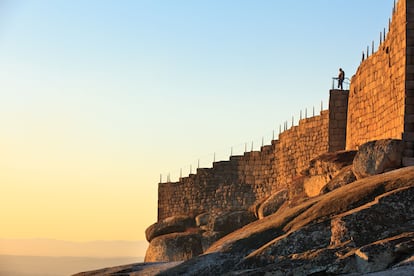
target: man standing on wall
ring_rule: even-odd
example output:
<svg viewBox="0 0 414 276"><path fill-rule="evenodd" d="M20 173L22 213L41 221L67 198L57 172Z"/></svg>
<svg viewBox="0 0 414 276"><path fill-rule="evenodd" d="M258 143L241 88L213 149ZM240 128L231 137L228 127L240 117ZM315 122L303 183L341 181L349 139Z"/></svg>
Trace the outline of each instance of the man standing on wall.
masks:
<svg viewBox="0 0 414 276"><path fill-rule="evenodd" d="M341 69L343 68L339 68L338 83L338 89L339 87L342 91L343 89L343 82L345 78L345 72Z"/></svg>

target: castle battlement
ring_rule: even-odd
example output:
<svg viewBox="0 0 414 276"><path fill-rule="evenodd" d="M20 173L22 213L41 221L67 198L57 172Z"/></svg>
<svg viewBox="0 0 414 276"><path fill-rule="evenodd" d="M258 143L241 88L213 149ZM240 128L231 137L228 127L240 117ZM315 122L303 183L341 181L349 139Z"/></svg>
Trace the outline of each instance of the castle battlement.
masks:
<svg viewBox="0 0 414 276"><path fill-rule="evenodd" d="M198 169L196 173L172 183L160 183L158 189L158 220L177 215L196 215L205 212L236 210L248 210L274 193L286 188L291 199L299 189L295 185L295 179L301 176L301 172L308 167L310 161L323 153L344 150L352 150L369 141L389 138L402 139L404 143L404 165L414 165L414 2L399 0L395 6L387 35L381 42L377 51L365 57L351 81L350 90L330 90L329 110L321 111L320 115L300 120L299 124L281 133L278 140L272 141L271 145L262 147L260 151L246 153L240 156L232 156L229 161L214 162L212 169Z"/></svg>

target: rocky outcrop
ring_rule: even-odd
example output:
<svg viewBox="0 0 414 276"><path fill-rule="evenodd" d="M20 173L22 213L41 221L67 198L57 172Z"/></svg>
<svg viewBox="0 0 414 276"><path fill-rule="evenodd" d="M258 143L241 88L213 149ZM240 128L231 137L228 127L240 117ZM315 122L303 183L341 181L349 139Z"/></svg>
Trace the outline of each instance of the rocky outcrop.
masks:
<svg viewBox="0 0 414 276"><path fill-rule="evenodd" d="M151 242L154 238L163 235L180 232L185 232L187 229L195 226L195 221L192 217L184 216L173 216L175 217L170 217L163 220L157 222L147 228L145 232L147 241Z"/></svg>
<svg viewBox="0 0 414 276"><path fill-rule="evenodd" d="M377 241L362 247L355 251L355 270L361 273L367 273L384 270L395 263L402 259L405 259L414 253L414 232L403 233L403 234L382 240Z"/></svg>
<svg viewBox="0 0 414 276"><path fill-rule="evenodd" d="M209 230L222 233L224 236L256 220L254 214L248 211L233 211L231 212L224 212L212 217L209 223Z"/></svg>
<svg viewBox="0 0 414 276"><path fill-rule="evenodd" d="M355 157L358 151L339 151L337 152L332 152L323 154L316 158L311 161L308 169L304 170L302 174L306 176L324 175L328 175L332 178L343 168L352 164Z"/></svg>
<svg viewBox="0 0 414 276"><path fill-rule="evenodd" d="M202 248L201 239L201 233L190 233L175 233L163 235L155 238L151 241L147 250L145 258L145 262L167 262L187 260L199 255L203 252Z"/></svg>
<svg viewBox="0 0 414 276"><path fill-rule="evenodd" d="M155 275L172 267L176 266L182 262L154 262L150 263L138 263L118 266L116 267L105 268L92 271L78 273L72 276L98 276L109 275L113 276L118 275L116 276L140 275L147 276L151 275Z"/></svg>
<svg viewBox="0 0 414 276"><path fill-rule="evenodd" d="M354 159L353 164L353 171L358 180L359 179L378 174L395 169L402 167L402 162L403 144L401 140L391 139L382 140L372 141L362 145L359 149Z"/></svg>
<svg viewBox="0 0 414 276"><path fill-rule="evenodd" d="M180 221L185 219L172 218L148 230L147 236L151 238L146 258L148 264L137 266L138 270L117 269L123 275L235 275L359 275L379 271L387 271L387 275L413 275L414 269L414 191L414 167L391 169L400 166L398 154L399 150L398 140L375 141L365 147L361 146L361 156L355 156L355 152L344 152L328 154L314 160L310 168L295 182L297 186L295 197L286 190L282 190L251 208L261 217L257 221L252 211L238 210L226 212L205 212L192 218L190 223L182 227L173 227L173 221ZM320 192L311 197L303 194L305 180L316 176L324 176L327 182L320 188ZM369 161L375 157L384 160L378 163ZM99 271L89 275L110 275ZM355 170L359 173L360 180L356 180ZM363 176L362 171L370 172ZM186 261L170 263L179 260Z"/></svg>
<svg viewBox="0 0 414 276"><path fill-rule="evenodd" d="M340 173L341 173L344 168L352 164L354 158L356 154L356 151L338 151L340 152L328 153L324 154L312 160L308 169L302 172L303 177L303 186L305 194L310 197L316 196L320 194L323 188L325 188L328 183ZM331 187L335 185L336 184L331 184Z"/></svg>
<svg viewBox="0 0 414 276"><path fill-rule="evenodd" d="M146 253L145 262L167 262L188 260L203 253L213 243L222 237L256 220L256 218L252 212L240 210L242 211L233 211L214 213L203 213L193 218L184 216L170 217L152 225L146 230L146 234L147 238L150 243Z"/></svg>
<svg viewBox="0 0 414 276"><path fill-rule="evenodd" d="M353 182L357 180L352 170L352 165L345 167L331 180L320 190L320 194L325 194L334 190L340 187L344 186Z"/></svg>
<svg viewBox="0 0 414 276"><path fill-rule="evenodd" d="M391 268L400 265L414 255L414 189L414 166L366 178L339 188L323 196L312 198L294 207L282 209L274 214L252 223L224 237L211 246L205 254L167 270L159 275L182 275L188 273L192 275L207 275L211 272L230 275L260 275L268 272L274 275L307 275L319 273L333 275L351 273L363 274ZM227 262L227 267L212 264L209 260L219 257Z"/></svg>
<svg viewBox="0 0 414 276"><path fill-rule="evenodd" d="M283 189L272 195L268 198L261 204L260 205L257 212L257 216L260 220L261 219L276 212L288 199L289 194L287 189Z"/></svg>

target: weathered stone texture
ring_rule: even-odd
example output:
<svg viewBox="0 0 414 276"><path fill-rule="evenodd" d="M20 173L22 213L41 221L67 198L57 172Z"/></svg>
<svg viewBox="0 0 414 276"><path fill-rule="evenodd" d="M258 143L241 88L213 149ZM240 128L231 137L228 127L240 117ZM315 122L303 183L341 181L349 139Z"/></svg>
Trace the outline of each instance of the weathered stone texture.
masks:
<svg viewBox="0 0 414 276"><path fill-rule="evenodd" d="M272 195L268 198L262 203L260 205L257 211L257 216L260 220L261 219L276 212L288 199L288 190L284 189Z"/></svg>
<svg viewBox="0 0 414 276"><path fill-rule="evenodd" d="M190 228L195 227L195 222L193 218L186 216L173 216L175 217L170 217L157 222L147 228L145 232L146 237L147 241L151 242L153 238L163 235L173 233L180 232L184 232Z"/></svg>
<svg viewBox="0 0 414 276"><path fill-rule="evenodd" d="M406 64L405 87L406 91L405 100L404 132L403 138L404 142L404 157L403 162L405 166L414 165L414 96L414 3L411 1L400 1L402 2L406 2L406 22Z"/></svg>
<svg viewBox="0 0 414 276"><path fill-rule="evenodd" d="M241 156L232 156L229 161L214 162L213 168L205 169L198 169L196 174L181 178L179 182L173 183L160 183L158 191L158 220L177 215L191 215L195 216L207 212L217 212L235 210L247 210L252 206L262 201L272 194L284 189L295 190L292 180L309 165L310 160L329 150L328 126L329 118L329 111L322 111L320 115L300 120L299 125L287 130L280 135L279 140L272 141L271 145L262 147L260 151L248 152Z"/></svg>
<svg viewBox="0 0 414 276"><path fill-rule="evenodd" d="M385 139L383 140L373 141L363 144L360 148L353 161L353 172L358 179L373 175L378 174L395 169L400 168L402 164L403 145L401 140L391 139Z"/></svg>
<svg viewBox="0 0 414 276"><path fill-rule="evenodd" d="M184 233L173 233L160 236L157 237L152 240L147 250L145 258L145 262L162 262L177 261L188 260L192 258L201 254L202 250L201 235L198 233L182 232Z"/></svg>
<svg viewBox="0 0 414 276"><path fill-rule="evenodd" d="M362 62L356 73L352 78L349 96L347 132L346 141L346 149L356 149L361 145L369 141L389 138L402 139L402 134L404 130L404 111L405 107L406 91L406 55L406 23L407 19L406 12L406 1L398 1L395 12L392 19L390 29L384 42L379 45L379 49ZM411 69L408 63L407 72L414 72L414 68Z"/></svg>
<svg viewBox="0 0 414 276"><path fill-rule="evenodd" d="M328 151L329 147L329 130L328 132L329 115L329 111L322 111L320 116L310 118L301 120L299 126L296 126L282 133L276 143L275 160L275 166L278 170L276 174L276 180L272 190L274 192L287 188L289 190L294 189L291 186L293 178L301 174L309 165L310 160Z"/></svg>
<svg viewBox="0 0 414 276"><path fill-rule="evenodd" d="M333 152L345 149L346 145L346 128L347 124L348 104L349 90L330 90L329 115L329 152Z"/></svg>
<svg viewBox="0 0 414 276"><path fill-rule="evenodd" d="M318 116L300 120L300 124L285 131L269 145L262 147L260 151L246 153L242 156L232 156L229 161L215 162L212 169L198 169L197 173L181 179L176 183L159 183L158 220L177 215L186 215L195 216L201 213L240 210L247 210L261 202L271 195L283 189L287 189L290 197L301 194L305 188L309 195L317 195L329 179L315 179L314 183L307 183L304 188L302 181L296 181L300 176L300 172L308 166L309 161L323 153L345 149L356 149L366 142L384 139L400 139L404 141L403 165L414 164L414 15L414 1L398 1L391 22L388 34L375 53L367 55L352 78L350 91L331 90L330 95L329 111L324 111Z"/></svg>

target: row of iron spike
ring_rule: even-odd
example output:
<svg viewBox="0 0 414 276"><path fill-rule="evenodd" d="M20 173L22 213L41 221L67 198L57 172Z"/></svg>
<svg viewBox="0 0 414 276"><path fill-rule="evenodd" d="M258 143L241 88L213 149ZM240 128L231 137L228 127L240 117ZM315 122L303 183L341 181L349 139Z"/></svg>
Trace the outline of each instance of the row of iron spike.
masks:
<svg viewBox="0 0 414 276"><path fill-rule="evenodd" d="M383 30L383 32L380 32L380 41L379 45L381 45L386 40L386 36L387 32L385 27ZM370 51L369 46L368 44L366 51L362 51L362 58L361 62L363 61L370 56ZM371 55L373 55L375 51L375 43L376 42L372 41L371 51ZM392 15L393 14L396 12L396 0L394 0ZM388 33L390 32L391 26L391 18L389 18L388 23Z"/></svg>
<svg viewBox="0 0 414 276"><path fill-rule="evenodd" d="M279 135L285 131L289 130L289 122L285 121L283 125L283 129L281 123L279 126ZM306 119L308 118L308 111L305 107L304 118L302 110L300 110L300 113L299 120ZM171 175L172 174L168 173L166 183L171 183ZM251 144L251 150L250 150L252 153L254 146L254 141L252 141ZM180 180L183 176L183 171L181 167L180 170ZM295 126L294 125L294 116L292 116L291 127ZM213 163L216 162L216 153L214 153L213 156ZM190 170L189 174L191 175L193 173L192 170L193 169L191 163L190 165ZM315 116L315 107L313 106L312 118L313 117ZM200 168L200 159L198 159L197 163L197 168ZM230 157L233 156L233 147L231 147L230 156ZM273 131L272 138L272 140L275 140L275 131ZM247 149L247 143L245 143L245 147L244 152L248 152ZM323 110L323 101L321 101L321 113ZM162 174L160 174L160 182L158 183L163 183L162 180ZM262 137L262 148L264 145L264 137Z"/></svg>

